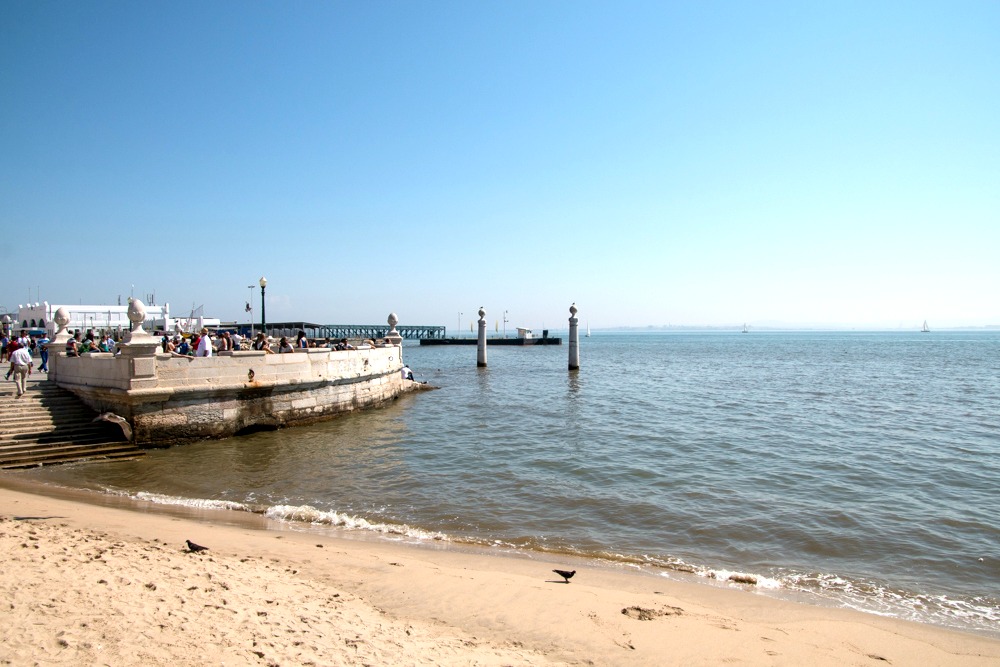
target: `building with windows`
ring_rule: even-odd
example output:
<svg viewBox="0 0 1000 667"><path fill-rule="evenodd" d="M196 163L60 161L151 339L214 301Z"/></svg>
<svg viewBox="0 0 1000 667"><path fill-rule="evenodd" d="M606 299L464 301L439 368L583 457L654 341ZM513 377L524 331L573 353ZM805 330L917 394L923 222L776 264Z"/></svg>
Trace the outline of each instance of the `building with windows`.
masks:
<svg viewBox="0 0 1000 667"><path fill-rule="evenodd" d="M128 305L103 305L51 304L44 302L18 306L17 319L10 324L14 330L26 329L34 333L47 332L51 337L55 332L54 313L61 307L67 311L70 322L68 326L69 331L79 330L83 331L92 330L96 333L111 332L120 335L132 328L127 314ZM187 318L172 318L168 303L161 306L153 305L145 305L146 319L142 327L148 331L190 331L199 329L204 326L211 327L218 327L220 323L217 318L205 318L198 309Z"/></svg>

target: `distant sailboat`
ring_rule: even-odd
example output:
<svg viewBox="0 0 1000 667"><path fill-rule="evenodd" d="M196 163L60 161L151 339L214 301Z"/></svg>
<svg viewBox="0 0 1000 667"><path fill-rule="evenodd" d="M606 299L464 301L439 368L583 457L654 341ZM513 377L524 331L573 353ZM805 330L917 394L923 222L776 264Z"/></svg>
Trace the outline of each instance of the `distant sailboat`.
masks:
<svg viewBox="0 0 1000 667"><path fill-rule="evenodd" d="M740 332L745 334L750 332L747 324L745 323L743 326L742 332Z"/></svg>
<svg viewBox="0 0 1000 667"><path fill-rule="evenodd" d="M589 324L589 322L588 321L585 337L591 337L591 332Z"/></svg>
<svg viewBox="0 0 1000 667"><path fill-rule="evenodd" d="M922 325L921 332L925 333L929 333L930 331L928 324L929 323L925 320Z"/></svg>

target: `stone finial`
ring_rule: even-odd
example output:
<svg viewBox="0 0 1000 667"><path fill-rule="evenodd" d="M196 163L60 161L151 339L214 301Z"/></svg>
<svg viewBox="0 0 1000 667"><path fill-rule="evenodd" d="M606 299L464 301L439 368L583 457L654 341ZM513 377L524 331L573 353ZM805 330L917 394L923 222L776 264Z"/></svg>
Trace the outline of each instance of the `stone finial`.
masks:
<svg viewBox="0 0 1000 667"><path fill-rule="evenodd" d="M149 345L154 338L142 328L146 317L145 305L140 300L132 298L129 302L127 313L128 318L132 324L132 328L124 337L124 343L134 345Z"/></svg>
<svg viewBox="0 0 1000 667"><path fill-rule="evenodd" d="M128 307L127 314L128 318L132 324L132 333L145 333L141 327L144 322L146 317L146 312L144 304L138 299L131 299Z"/></svg>
<svg viewBox="0 0 1000 667"><path fill-rule="evenodd" d="M481 319L485 318L485 316L486 312L482 306L478 309L478 314L480 318Z"/></svg>
<svg viewBox="0 0 1000 667"><path fill-rule="evenodd" d="M397 330L396 327L399 321L398 316L394 313L390 313L387 319L387 322L390 327L390 331L387 333L386 338L389 342L396 345L401 344L402 337Z"/></svg>
<svg viewBox="0 0 1000 667"><path fill-rule="evenodd" d="M570 305L569 311L571 315L571 316L575 317L578 311L574 301L574 303Z"/></svg>
<svg viewBox="0 0 1000 667"><path fill-rule="evenodd" d="M54 314L53 319L57 326L56 335L65 332L70 321L70 317L68 311L64 306L60 306Z"/></svg>

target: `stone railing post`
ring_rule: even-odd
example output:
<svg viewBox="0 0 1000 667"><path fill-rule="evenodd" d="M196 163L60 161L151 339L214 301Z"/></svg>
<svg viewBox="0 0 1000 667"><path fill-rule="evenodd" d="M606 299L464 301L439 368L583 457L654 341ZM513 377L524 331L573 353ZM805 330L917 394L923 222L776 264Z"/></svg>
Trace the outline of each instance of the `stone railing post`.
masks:
<svg viewBox="0 0 1000 667"><path fill-rule="evenodd" d="M397 315L394 313L390 313L387 320L391 330L386 334L386 340L395 345L401 345L402 337L396 328L399 321Z"/></svg>
<svg viewBox="0 0 1000 667"><path fill-rule="evenodd" d="M48 346L49 353L48 372L48 379L54 382L58 381L59 365L59 358L65 356L65 346L70 337L67 329L70 319L68 312L65 307L59 307L53 315L53 320L58 327Z"/></svg>
<svg viewBox="0 0 1000 667"><path fill-rule="evenodd" d="M131 299L128 310L128 317L132 324L130 331L125 336L123 342L119 345L122 359L127 362L128 389L155 387L157 382L156 352L159 346L159 341L143 329L143 324L146 314L144 304L137 299Z"/></svg>

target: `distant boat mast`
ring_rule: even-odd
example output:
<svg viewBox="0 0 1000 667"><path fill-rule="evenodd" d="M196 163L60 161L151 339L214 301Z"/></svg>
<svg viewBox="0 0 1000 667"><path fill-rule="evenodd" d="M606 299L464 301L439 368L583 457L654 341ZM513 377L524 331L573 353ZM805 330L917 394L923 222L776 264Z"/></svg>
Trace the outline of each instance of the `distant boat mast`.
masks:
<svg viewBox="0 0 1000 667"><path fill-rule="evenodd" d="M921 332L926 333L930 332L930 331L927 320L925 320L922 325Z"/></svg>

